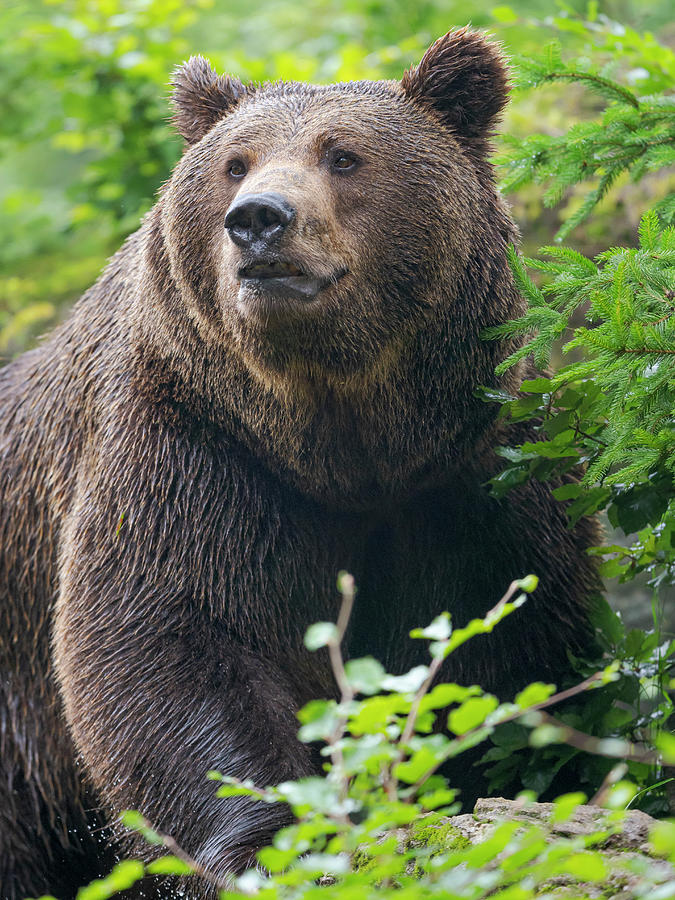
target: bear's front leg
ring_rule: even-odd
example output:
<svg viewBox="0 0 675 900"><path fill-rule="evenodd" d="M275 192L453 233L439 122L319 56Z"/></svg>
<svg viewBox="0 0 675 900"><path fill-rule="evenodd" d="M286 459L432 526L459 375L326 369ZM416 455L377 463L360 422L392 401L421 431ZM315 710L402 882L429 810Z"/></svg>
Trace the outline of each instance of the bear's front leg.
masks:
<svg viewBox="0 0 675 900"><path fill-rule="evenodd" d="M213 621L198 600L170 582L150 584L134 565L133 557L117 558L117 568L107 564L103 553L100 567L76 552L62 563L62 591L56 609L53 650L69 728L89 775L114 815L125 808L139 810L155 828L172 836L192 857L219 879L255 864L255 854L291 816L287 807L254 802L246 798L217 799L215 784L205 778L210 768L264 786L313 773L310 751L296 739L298 698L289 676L279 666L233 640L224 624ZM74 528L80 537L71 546L87 547L88 529Z"/></svg>

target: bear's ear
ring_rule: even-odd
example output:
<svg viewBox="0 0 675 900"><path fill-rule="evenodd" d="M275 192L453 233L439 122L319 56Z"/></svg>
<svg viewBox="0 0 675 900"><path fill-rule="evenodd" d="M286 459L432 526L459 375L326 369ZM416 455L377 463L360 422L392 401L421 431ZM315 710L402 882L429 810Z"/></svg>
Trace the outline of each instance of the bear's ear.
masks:
<svg viewBox="0 0 675 900"><path fill-rule="evenodd" d="M174 112L173 122L179 132L189 144L196 143L208 132L215 123L235 107L251 90L242 84L239 79L219 75L212 69L208 61L202 56L192 56L189 60L174 71L171 84L173 88L171 101Z"/></svg>
<svg viewBox="0 0 675 900"><path fill-rule="evenodd" d="M498 45L479 33L464 28L449 33L439 39L427 50L419 64L405 72L401 84L404 92L409 98L429 106L453 129L458 137L480 149L486 149L489 135L507 101L509 89L506 65Z"/></svg>

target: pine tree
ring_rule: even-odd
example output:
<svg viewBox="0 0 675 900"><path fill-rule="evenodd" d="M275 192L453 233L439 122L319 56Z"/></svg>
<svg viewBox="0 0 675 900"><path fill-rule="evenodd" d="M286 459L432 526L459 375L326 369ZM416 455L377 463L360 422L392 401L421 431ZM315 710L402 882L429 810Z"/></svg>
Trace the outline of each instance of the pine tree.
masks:
<svg viewBox="0 0 675 900"><path fill-rule="evenodd" d="M575 350L575 360L552 375L524 383L521 397L506 399L486 391L486 398L503 402L502 414L515 420L537 419L541 440L501 451L507 467L492 483L498 495L529 477L550 478L581 464L586 468L582 483L560 487L555 495L568 502L571 521L601 509L628 534L639 532L631 546L602 548L604 572L628 580L645 569L655 590L675 581L675 229L675 194L671 193L641 217L637 248L614 247L590 259L568 245L542 247L538 259L521 258L513 247L509 258L516 280L529 305L523 317L490 330L488 337L524 335L527 343L500 365L500 373L530 354L541 370L549 365L553 347L563 341L563 354ZM599 67L595 58L564 62L559 43L548 45L540 59L518 59L518 87L526 90L553 81L580 81L605 101L595 120L573 125L562 137L536 134L519 141L514 139L504 161L504 190L511 191L531 181L546 184L544 203L558 204L571 187L581 182L593 183L581 206L564 222L555 239L562 242L587 217L624 171L637 181L650 172L675 164L675 98L672 94L675 54L646 37L630 32L626 53L631 67L645 73L650 93L644 97L610 75L610 66ZM597 24L574 21L590 38L597 37ZM584 312L588 325L575 327L573 317ZM611 66L614 70L622 64L615 54ZM540 273L536 284L527 270Z"/></svg>

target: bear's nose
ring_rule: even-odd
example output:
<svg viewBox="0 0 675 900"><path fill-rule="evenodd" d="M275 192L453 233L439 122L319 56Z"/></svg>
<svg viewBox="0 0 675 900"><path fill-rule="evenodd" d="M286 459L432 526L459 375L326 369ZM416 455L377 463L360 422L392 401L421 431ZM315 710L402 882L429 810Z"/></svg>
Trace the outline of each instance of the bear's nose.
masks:
<svg viewBox="0 0 675 900"><path fill-rule="evenodd" d="M272 192L265 192L256 194L248 194L238 197L231 205L225 216L225 227L234 243L243 248L248 248L261 243L267 246L279 240L285 230L295 217L296 211L283 196Z"/></svg>

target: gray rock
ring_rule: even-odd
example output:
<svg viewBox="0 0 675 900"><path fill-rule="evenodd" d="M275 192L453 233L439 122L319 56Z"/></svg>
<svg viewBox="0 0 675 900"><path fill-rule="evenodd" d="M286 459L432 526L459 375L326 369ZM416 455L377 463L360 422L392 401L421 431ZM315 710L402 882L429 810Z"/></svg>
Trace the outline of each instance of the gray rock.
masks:
<svg viewBox="0 0 675 900"><path fill-rule="evenodd" d="M472 813L445 818L438 823L439 827L450 826L458 837L474 844L484 841L499 823L505 821L521 821L524 826L537 825L541 827L548 842L563 839L575 840L605 831L607 836L592 844L593 850L600 853L606 862L610 875L604 884L578 882L566 877L553 878L537 890L537 897L602 898L606 900L632 900L636 898L649 898L651 889L662 900L675 897L675 869L668 861L653 857L649 842L649 833L656 821L641 811L628 811L620 815L594 806L579 806L567 821L553 822L554 805L550 803L535 803L499 798L479 799Z"/></svg>

